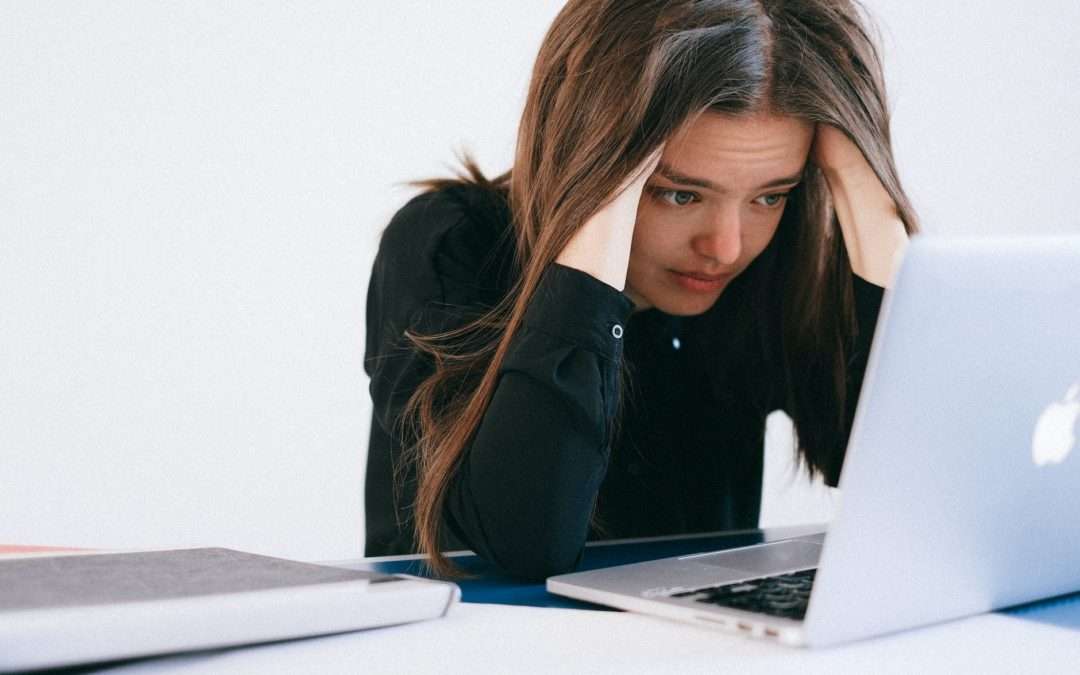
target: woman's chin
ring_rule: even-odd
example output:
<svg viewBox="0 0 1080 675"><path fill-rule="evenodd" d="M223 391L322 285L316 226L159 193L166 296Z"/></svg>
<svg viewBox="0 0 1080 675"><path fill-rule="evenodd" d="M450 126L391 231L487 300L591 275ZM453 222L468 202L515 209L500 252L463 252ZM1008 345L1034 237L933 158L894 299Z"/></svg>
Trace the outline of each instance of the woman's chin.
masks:
<svg viewBox="0 0 1080 675"><path fill-rule="evenodd" d="M694 316L706 313L716 302L724 290L722 289L706 293L690 293L683 291L671 291L652 294L644 297L649 307L654 308L666 314L674 316Z"/></svg>

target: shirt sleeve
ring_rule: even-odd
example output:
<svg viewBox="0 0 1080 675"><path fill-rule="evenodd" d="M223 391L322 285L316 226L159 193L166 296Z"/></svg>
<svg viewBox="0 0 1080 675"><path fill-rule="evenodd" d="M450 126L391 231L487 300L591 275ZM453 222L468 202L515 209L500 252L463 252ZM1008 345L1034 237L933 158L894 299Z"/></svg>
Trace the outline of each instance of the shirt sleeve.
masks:
<svg viewBox="0 0 1080 675"><path fill-rule="evenodd" d="M610 446L609 432L618 397L618 376L622 355L622 331L633 305L625 295L579 270L553 263L542 277L501 367L493 397L451 487L446 504L446 517L453 530L479 554L516 576L538 579L575 568L583 551L595 499L606 472Z"/></svg>
<svg viewBox="0 0 1080 675"><path fill-rule="evenodd" d="M544 272L499 370L493 395L450 483L444 505L444 523L453 543L461 543L514 576L537 579L574 568L582 553L595 500L608 465L611 423L617 406L623 327L634 306L626 295L582 271L554 263ZM368 527L400 539L408 536L415 485L415 468L401 464L406 446L398 421L408 398L435 369L430 357L405 346L401 337L406 327L420 334L433 334L462 326L480 314L486 303L469 303L479 295L474 280L467 278L469 252L476 248L478 261L489 253L471 245L454 249L454 264L446 264L446 243L430 244L432 230L466 224L459 209L446 209L440 200L418 200L397 217L380 246L368 295L366 363L373 403L373 440L369 449L367 489ZM404 490L391 501L388 484L392 472L405 478ZM429 266L422 261L437 259L444 262ZM429 233L417 239L415 231Z"/></svg>

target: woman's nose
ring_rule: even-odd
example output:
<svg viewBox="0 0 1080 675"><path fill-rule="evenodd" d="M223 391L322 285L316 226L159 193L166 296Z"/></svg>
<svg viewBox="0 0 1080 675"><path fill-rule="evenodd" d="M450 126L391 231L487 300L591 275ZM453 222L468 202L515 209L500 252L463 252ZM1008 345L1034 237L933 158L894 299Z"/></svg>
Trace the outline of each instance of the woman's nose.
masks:
<svg viewBox="0 0 1080 675"><path fill-rule="evenodd" d="M734 210L717 215L709 225L708 229L698 234L693 240L692 247L701 256L715 260L720 265L732 265L737 262L741 253L741 226L739 214Z"/></svg>

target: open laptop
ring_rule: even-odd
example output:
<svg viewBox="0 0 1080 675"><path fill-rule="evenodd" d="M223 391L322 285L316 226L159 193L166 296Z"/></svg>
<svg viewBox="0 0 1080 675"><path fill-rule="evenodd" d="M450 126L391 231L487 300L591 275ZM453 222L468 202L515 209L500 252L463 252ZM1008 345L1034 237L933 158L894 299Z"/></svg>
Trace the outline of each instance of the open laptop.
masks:
<svg viewBox="0 0 1080 675"><path fill-rule="evenodd" d="M552 577L546 582L549 592L599 604L721 628L794 645L823 646L933 623L1080 590L1080 451L1076 441L1080 404L1080 236L953 238L921 236L912 240L892 290L886 292L840 480L842 507L825 535Z"/></svg>

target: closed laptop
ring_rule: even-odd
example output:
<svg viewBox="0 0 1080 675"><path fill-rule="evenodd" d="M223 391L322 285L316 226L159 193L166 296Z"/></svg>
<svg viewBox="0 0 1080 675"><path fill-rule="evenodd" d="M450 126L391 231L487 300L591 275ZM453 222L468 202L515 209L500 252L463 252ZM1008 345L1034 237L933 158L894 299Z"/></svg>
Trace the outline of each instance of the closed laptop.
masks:
<svg viewBox="0 0 1080 675"><path fill-rule="evenodd" d="M105 661L173 652L224 647L334 633L405 623L444 616L461 594L454 584L400 575L384 575L269 557L222 548L196 548L171 550L24 556L0 558L0 670L31 669Z"/></svg>

